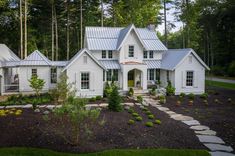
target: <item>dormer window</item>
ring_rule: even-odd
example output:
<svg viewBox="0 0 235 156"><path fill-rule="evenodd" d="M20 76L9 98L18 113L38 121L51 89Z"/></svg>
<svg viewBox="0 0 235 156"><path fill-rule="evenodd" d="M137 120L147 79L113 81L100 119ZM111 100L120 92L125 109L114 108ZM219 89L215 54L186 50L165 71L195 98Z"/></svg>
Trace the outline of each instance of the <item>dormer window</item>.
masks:
<svg viewBox="0 0 235 156"><path fill-rule="evenodd" d="M149 58L153 58L153 51L149 51Z"/></svg>
<svg viewBox="0 0 235 156"><path fill-rule="evenodd" d="M106 58L106 51L104 50L102 50L102 58Z"/></svg>
<svg viewBox="0 0 235 156"><path fill-rule="evenodd" d="M108 58L113 58L113 55L111 54L113 54L111 49L110 51L109 49L108 54Z"/></svg>
<svg viewBox="0 0 235 156"><path fill-rule="evenodd" d="M129 57L134 57L134 46L129 46L128 58Z"/></svg>
<svg viewBox="0 0 235 156"><path fill-rule="evenodd" d="M149 52L145 51L143 53L143 58L147 58L148 57L148 53Z"/></svg>

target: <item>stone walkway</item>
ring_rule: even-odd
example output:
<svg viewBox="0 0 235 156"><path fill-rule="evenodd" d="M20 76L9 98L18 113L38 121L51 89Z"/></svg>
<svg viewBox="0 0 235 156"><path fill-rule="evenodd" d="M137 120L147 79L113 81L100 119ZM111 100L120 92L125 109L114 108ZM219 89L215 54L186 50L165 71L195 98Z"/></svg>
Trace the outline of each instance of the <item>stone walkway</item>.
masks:
<svg viewBox="0 0 235 156"><path fill-rule="evenodd" d="M216 136L216 132L212 130L207 126L203 125L201 125L199 121L196 120L189 116L181 115L183 114L178 114L170 110L166 107L161 106L157 100L154 100L149 97L146 96L142 99L144 99L144 105L150 105L158 109L159 110L164 112L169 115L169 117L173 119L181 122L189 126L190 129L194 130L195 134L198 138L200 142L205 146L211 151L209 153L213 156L235 156L235 154L232 154L233 150L231 146L227 146L224 141L220 138Z"/></svg>

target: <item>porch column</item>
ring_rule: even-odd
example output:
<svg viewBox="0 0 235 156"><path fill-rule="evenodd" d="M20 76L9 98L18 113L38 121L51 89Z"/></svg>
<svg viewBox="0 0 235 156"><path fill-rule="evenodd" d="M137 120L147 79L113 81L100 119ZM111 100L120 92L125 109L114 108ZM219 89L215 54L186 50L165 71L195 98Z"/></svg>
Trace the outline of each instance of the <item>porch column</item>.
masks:
<svg viewBox="0 0 235 156"><path fill-rule="evenodd" d="M142 70L142 83L143 87L142 85L143 89L143 90L147 90L147 70Z"/></svg>
<svg viewBox="0 0 235 156"><path fill-rule="evenodd" d="M123 87L123 90L127 91L128 89L128 80L127 82L128 73L125 69L124 67L123 69L123 74L122 72L123 76L122 74L123 79L122 83Z"/></svg>

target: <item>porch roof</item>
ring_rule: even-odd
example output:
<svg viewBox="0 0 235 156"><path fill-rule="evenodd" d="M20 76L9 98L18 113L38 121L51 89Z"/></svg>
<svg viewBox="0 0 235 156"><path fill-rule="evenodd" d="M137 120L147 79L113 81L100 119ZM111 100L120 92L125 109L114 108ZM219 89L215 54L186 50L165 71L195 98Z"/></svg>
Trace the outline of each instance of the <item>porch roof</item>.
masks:
<svg viewBox="0 0 235 156"><path fill-rule="evenodd" d="M121 68L119 63L118 60L99 60L100 63L107 69L120 69Z"/></svg>
<svg viewBox="0 0 235 156"><path fill-rule="evenodd" d="M146 60L142 61L146 64L147 64L147 68L150 69L160 69L161 67L161 60Z"/></svg>

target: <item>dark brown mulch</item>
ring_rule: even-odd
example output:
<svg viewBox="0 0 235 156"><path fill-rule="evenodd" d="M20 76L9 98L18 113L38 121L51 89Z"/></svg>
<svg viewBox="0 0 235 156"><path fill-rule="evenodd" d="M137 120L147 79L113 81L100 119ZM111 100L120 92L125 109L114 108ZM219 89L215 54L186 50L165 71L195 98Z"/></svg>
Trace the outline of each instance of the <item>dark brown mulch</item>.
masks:
<svg viewBox="0 0 235 156"><path fill-rule="evenodd" d="M208 126L213 130L217 131L217 136L221 137L227 144L233 146L231 147L235 148L235 96L235 90L230 90L218 88L208 88L207 91L209 92L213 91L209 96L208 101L208 105L204 104L202 99L198 96L195 98L193 106L189 106L188 103L189 100L186 97L181 105L182 106L176 106L176 102L178 99L178 97L167 97L167 101L165 106L178 113L191 116L197 120L202 124ZM232 102L228 102L228 98L232 98ZM215 99L218 99L219 103L215 103Z"/></svg>
<svg viewBox="0 0 235 156"><path fill-rule="evenodd" d="M133 117L127 111L117 112L111 112L107 109L103 109L100 116L100 119L105 118L106 122L103 126L99 125L95 125L92 138L82 145L76 147L68 144L64 141L62 137L53 133L46 127L47 123L43 120L42 113L35 113L30 109L24 109L22 116L15 116L11 115L4 117L0 117L0 147L22 146L27 147L31 147L46 148L58 151L71 152L90 152L99 151L107 149L126 148L168 148L187 149L185 148L194 149L205 149L205 148L196 137L193 131L183 124L181 122L170 119L166 114L152 107L149 108L157 119L161 119L162 125L154 125L154 127L147 127L143 124L147 121L152 121L137 107L133 108L143 117L143 121L137 122L133 125L127 125L127 121ZM62 126L59 123L58 126Z"/></svg>

